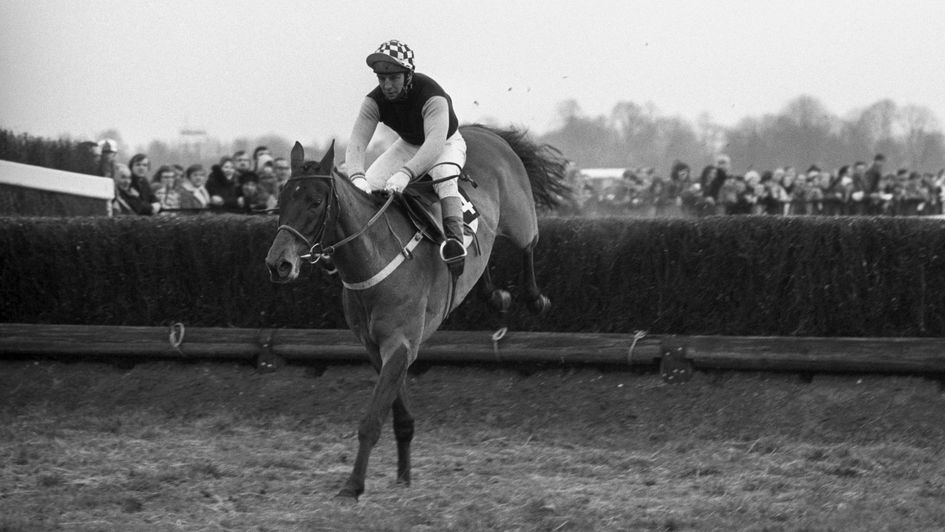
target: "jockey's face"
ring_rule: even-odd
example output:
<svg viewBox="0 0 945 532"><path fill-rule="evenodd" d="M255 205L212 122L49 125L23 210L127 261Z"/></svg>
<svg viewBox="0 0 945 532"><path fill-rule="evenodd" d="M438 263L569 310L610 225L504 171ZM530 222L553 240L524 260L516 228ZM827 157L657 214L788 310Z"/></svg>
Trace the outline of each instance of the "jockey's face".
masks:
<svg viewBox="0 0 945 532"><path fill-rule="evenodd" d="M376 73L379 85L385 97L389 100L394 100L400 95L403 90L405 83L405 73L401 72L395 73Z"/></svg>

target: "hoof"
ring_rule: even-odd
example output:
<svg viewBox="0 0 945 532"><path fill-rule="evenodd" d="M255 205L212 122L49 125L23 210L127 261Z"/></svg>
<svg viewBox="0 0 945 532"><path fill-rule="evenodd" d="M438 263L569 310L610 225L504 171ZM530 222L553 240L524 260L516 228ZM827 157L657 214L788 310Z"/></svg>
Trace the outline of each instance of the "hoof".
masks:
<svg viewBox="0 0 945 532"><path fill-rule="evenodd" d="M489 300L490 306L495 310L501 313L507 312L511 306L511 295L507 290L497 289L491 293Z"/></svg>
<svg viewBox="0 0 945 532"><path fill-rule="evenodd" d="M551 302L545 295L541 294L535 299L527 302L527 307L532 313L540 316L546 314L551 307Z"/></svg>
<svg viewBox="0 0 945 532"><path fill-rule="evenodd" d="M398 478L396 481L396 485L400 487L408 487L412 484L410 478Z"/></svg>
<svg viewBox="0 0 945 532"><path fill-rule="evenodd" d="M343 504L354 504L358 502L358 495L355 491L348 488L344 488L337 493L334 498L334 501Z"/></svg>

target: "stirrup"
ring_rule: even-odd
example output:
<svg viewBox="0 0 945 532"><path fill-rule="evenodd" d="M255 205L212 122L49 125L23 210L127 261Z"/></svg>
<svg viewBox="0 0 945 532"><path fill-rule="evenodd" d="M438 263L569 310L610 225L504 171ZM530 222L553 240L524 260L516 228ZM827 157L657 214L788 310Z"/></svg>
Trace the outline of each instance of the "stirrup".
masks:
<svg viewBox="0 0 945 532"><path fill-rule="evenodd" d="M440 258L448 265L450 265L462 262L467 255L467 251L460 240L453 238L447 238L440 244ZM447 246L451 244L455 244L455 246L451 246L452 250L450 251L455 251L455 247L458 246L461 252L457 254L454 252L447 256L446 251Z"/></svg>

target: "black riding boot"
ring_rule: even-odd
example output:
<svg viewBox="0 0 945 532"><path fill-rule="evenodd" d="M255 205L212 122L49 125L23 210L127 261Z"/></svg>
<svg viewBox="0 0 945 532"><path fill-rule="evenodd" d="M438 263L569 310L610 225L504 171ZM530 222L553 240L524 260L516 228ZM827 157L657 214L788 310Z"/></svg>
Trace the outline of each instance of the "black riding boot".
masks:
<svg viewBox="0 0 945 532"><path fill-rule="evenodd" d="M463 232L462 201L460 197L447 197L440 200L444 232L446 239L441 245L440 250L441 257L447 265L450 272L454 277L462 274L467 253L463 243Z"/></svg>

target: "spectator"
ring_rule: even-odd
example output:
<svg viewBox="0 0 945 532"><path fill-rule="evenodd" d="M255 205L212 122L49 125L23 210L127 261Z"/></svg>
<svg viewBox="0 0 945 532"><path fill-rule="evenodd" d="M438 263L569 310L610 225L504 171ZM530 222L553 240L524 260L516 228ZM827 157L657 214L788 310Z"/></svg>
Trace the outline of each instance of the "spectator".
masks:
<svg viewBox="0 0 945 532"><path fill-rule="evenodd" d="M894 204L896 184L896 176L892 173L881 176L877 185L876 191L869 195L869 214L880 215L887 215L894 214Z"/></svg>
<svg viewBox="0 0 945 532"><path fill-rule="evenodd" d="M853 180L851 176L851 165L844 165L838 169L835 176L831 176L827 174L826 178L822 178L822 183L826 180L827 184L823 187L824 191L824 214L831 216L842 215L847 214L853 189Z"/></svg>
<svg viewBox="0 0 945 532"><path fill-rule="evenodd" d="M691 188L692 183L689 166L681 161L675 161L671 169L669 178L667 194L679 213L687 212L688 206L684 204L684 197L688 195L687 191Z"/></svg>
<svg viewBox="0 0 945 532"><path fill-rule="evenodd" d="M255 148L253 152L252 161L252 170L259 174L263 162L260 161L261 157L266 156L270 162L272 160L272 156L268 147L261 145Z"/></svg>
<svg viewBox="0 0 945 532"><path fill-rule="evenodd" d="M818 215L822 213L823 203L823 190L820 186L821 177L820 179L821 170L816 166L812 166L806 174L802 173L798 174L795 187L794 202L796 209L795 214Z"/></svg>
<svg viewBox="0 0 945 532"><path fill-rule="evenodd" d="M707 198L711 198L717 206L720 202L719 193L723 185L729 176L730 160L728 156L723 154L718 157L711 173L711 178L706 178L706 169L703 170L703 175L701 181L704 194Z"/></svg>
<svg viewBox="0 0 945 532"><path fill-rule="evenodd" d="M276 196L278 197L286 183L291 176L291 167L289 161L283 157L279 157L274 160L273 166L277 180Z"/></svg>
<svg viewBox="0 0 945 532"><path fill-rule="evenodd" d="M652 169L648 168L642 168L637 171L628 168L624 173L623 176L628 186L628 195L626 207L629 212L638 215L645 213L647 209L647 203L651 201L647 185L648 179L652 179Z"/></svg>
<svg viewBox="0 0 945 532"><path fill-rule="evenodd" d="M748 206L748 214L765 214L765 207L763 200L766 195L766 189L761 183L761 176L756 170L749 170L744 177L746 188L744 199Z"/></svg>
<svg viewBox="0 0 945 532"><path fill-rule="evenodd" d="M197 209L206 209L210 207L211 203L211 197L209 192L206 187L207 179L207 173L203 166L199 164L194 164L187 168L184 175L184 179L180 182L181 186L181 208L190 210Z"/></svg>
<svg viewBox="0 0 945 532"><path fill-rule="evenodd" d="M731 159L728 155L724 154L720 154L716 159L716 166L727 178L731 171Z"/></svg>
<svg viewBox="0 0 945 532"><path fill-rule="evenodd" d="M899 184L898 197L898 205L897 214L908 216L916 216L924 213L930 198L930 193L923 181L920 173L914 171L910 172L906 170L903 177L903 181Z"/></svg>
<svg viewBox="0 0 945 532"><path fill-rule="evenodd" d="M152 213L155 214L159 212L161 207L160 203L153 191L147 175L150 166L150 162L147 156L142 153L136 153L129 161L128 166L131 172L131 186L137 190L141 198L152 205Z"/></svg>
<svg viewBox="0 0 945 532"><path fill-rule="evenodd" d="M183 166L179 164L173 164L172 167L175 173L175 182L179 185L181 184L185 173Z"/></svg>
<svg viewBox="0 0 945 532"><path fill-rule="evenodd" d="M238 200L240 209L244 212L253 213L264 212L275 208L277 203L275 198L259 186L259 177L254 173L246 173L241 178L241 194Z"/></svg>
<svg viewBox="0 0 945 532"><path fill-rule="evenodd" d="M702 170L699 181L702 198L699 208L700 215L715 214L717 210L717 197L722 184L719 180L719 175L718 168L713 165L707 165Z"/></svg>
<svg viewBox="0 0 945 532"><path fill-rule="evenodd" d="M600 196L601 210L602 214L607 215L627 215L632 195L630 179L633 174L631 170L626 170L620 179L615 181L603 189Z"/></svg>
<svg viewBox="0 0 945 532"><path fill-rule="evenodd" d="M211 196L211 208L228 211L237 211L241 209L238 200L240 193L240 186L235 164L233 159L225 156L220 160L219 164L213 166L207 182L206 187ZM245 151L241 155L245 157Z"/></svg>
<svg viewBox="0 0 945 532"><path fill-rule="evenodd" d="M676 160L671 168L668 185L670 190L670 195L674 198L678 199L684 190L688 189L691 182L691 171L689 165L683 162Z"/></svg>
<svg viewBox="0 0 945 532"><path fill-rule="evenodd" d="M150 215L154 213L152 204L142 197L138 189L132 186L132 175L130 169L124 164L116 163L114 175L113 179L115 183L115 196L111 204L112 213L116 215L132 214L137 215Z"/></svg>
<svg viewBox="0 0 945 532"><path fill-rule="evenodd" d="M680 196L680 202L683 213L699 217L708 215L714 213L714 205L704 197L702 187L700 182L696 180L690 180L687 188L683 190Z"/></svg>
<svg viewBox="0 0 945 532"><path fill-rule="evenodd" d="M671 214L675 208L675 198L672 194L673 188L668 178L665 178L659 175L653 175L650 181L647 195L651 209L651 216L666 216Z"/></svg>
<svg viewBox="0 0 945 532"><path fill-rule="evenodd" d="M717 205L722 208L716 212L727 214L747 214L751 212L751 200L756 198L753 196L749 197L749 192L747 184L745 180L742 176L729 174L719 190L718 201Z"/></svg>
<svg viewBox="0 0 945 532"><path fill-rule="evenodd" d="M854 163L851 177L851 182L850 203L847 209L847 213L853 215L862 215L867 213L868 209L868 191L869 187L865 173L866 171L866 163L862 161L858 161Z"/></svg>
<svg viewBox="0 0 945 532"><path fill-rule="evenodd" d="M278 194L278 185L272 158L268 153L261 154L257 162L257 170L256 172L259 177L259 186L269 194L276 198Z"/></svg>
<svg viewBox="0 0 945 532"><path fill-rule="evenodd" d="M109 139L105 139L99 142L99 151L100 155L98 171L98 175L105 177L114 178L115 174L115 166L117 163L117 144L113 141Z"/></svg>
<svg viewBox="0 0 945 532"><path fill-rule="evenodd" d="M240 151L235 152L232 159L234 163L236 172L236 182L239 183L244 175L251 174L255 175L254 166L255 161L251 159L245 151L240 150Z"/></svg>
<svg viewBox="0 0 945 532"><path fill-rule="evenodd" d="M765 193L761 201L764 205L766 214L778 215L783 214L783 206L786 195L782 185L782 181L784 173L784 169L779 167L771 171L767 171L762 174L761 182L765 188Z"/></svg>
<svg viewBox="0 0 945 532"><path fill-rule="evenodd" d="M180 209L181 205L180 193L178 191L177 186L176 173L173 167L168 165L163 165L154 174L152 189L156 198L160 204L160 211L164 212L169 210L176 211Z"/></svg>
<svg viewBox="0 0 945 532"><path fill-rule="evenodd" d="M945 195L945 169L939 171L936 175L929 174L929 187L932 200L933 210L927 214L943 214L943 204L945 204L945 197L942 196Z"/></svg>
<svg viewBox="0 0 945 532"><path fill-rule="evenodd" d="M864 174L865 185L864 190L866 196L870 199L867 209L869 214L880 214L884 208L883 206L885 202L881 197L885 193L880 190L883 179L883 168L885 161L884 154L878 153L874 157L873 162L869 169Z"/></svg>
<svg viewBox="0 0 945 532"><path fill-rule="evenodd" d="M788 166L784 168L784 172L781 178L781 185L785 194L783 198L783 209L782 214L789 215L794 213L794 199L797 175L796 169L792 166Z"/></svg>
<svg viewBox="0 0 945 532"><path fill-rule="evenodd" d="M586 216L596 216L600 215L600 201L596 189L589 183L585 182L580 187L580 193L575 195L576 209L578 214Z"/></svg>

